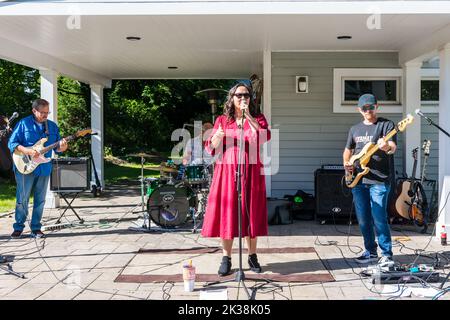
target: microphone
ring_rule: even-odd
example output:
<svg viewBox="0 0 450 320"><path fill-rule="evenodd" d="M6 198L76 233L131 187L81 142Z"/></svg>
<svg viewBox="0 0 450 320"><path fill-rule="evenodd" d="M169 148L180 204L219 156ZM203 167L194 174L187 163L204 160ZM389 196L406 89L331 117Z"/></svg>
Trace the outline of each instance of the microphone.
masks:
<svg viewBox="0 0 450 320"><path fill-rule="evenodd" d="M244 120L245 114L245 109L246 109L248 105L247 104L243 99L241 102L241 105L242 117ZM238 128L241 129L242 129L242 125L238 124Z"/></svg>
<svg viewBox="0 0 450 320"><path fill-rule="evenodd" d="M19 113L18 112L14 112L10 118L8 119L8 123L10 123L19 116Z"/></svg>
<svg viewBox="0 0 450 320"><path fill-rule="evenodd" d="M415 112L418 115L426 119L427 120L429 125L432 125L439 129L441 131L450 138L450 134L438 125L431 120L431 119L427 117L422 113L420 109L416 109Z"/></svg>
<svg viewBox="0 0 450 320"><path fill-rule="evenodd" d="M425 118L430 124L434 122L431 119L424 115L420 109L416 109L415 112L415 113L421 117Z"/></svg>

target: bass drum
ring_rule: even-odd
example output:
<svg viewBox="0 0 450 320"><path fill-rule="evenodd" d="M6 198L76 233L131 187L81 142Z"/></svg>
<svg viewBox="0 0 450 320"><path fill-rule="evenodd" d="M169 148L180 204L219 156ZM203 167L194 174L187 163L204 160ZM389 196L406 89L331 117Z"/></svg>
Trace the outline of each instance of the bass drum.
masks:
<svg viewBox="0 0 450 320"><path fill-rule="evenodd" d="M187 220L192 202L195 201L192 190L184 185L164 185L155 189L152 193L147 202L147 209L150 219L156 224L164 228L174 228L183 225Z"/></svg>

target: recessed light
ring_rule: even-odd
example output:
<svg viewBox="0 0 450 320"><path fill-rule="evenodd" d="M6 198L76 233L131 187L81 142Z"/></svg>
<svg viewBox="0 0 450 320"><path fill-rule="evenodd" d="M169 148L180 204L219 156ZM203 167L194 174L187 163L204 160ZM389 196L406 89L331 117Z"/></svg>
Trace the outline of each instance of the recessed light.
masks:
<svg viewBox="0 0 450 320"><path fill-rule="evenodd" d="M176 66L169 66L168 69L178 69L178 67Z"/></svg>
<svg viewBox="0 0 450 320"><path fill-rule="evenodd" d="M126 39L130 41L136 41L141 40L141 37L133 36L127 36Z"/></svg>
<svg viewBox="0 0 450 320"><path fill-rule="evenodd" d="M352 39L352 36L344 35L340 36L337 36L337 39L342 40L347 40Z"/></svg>

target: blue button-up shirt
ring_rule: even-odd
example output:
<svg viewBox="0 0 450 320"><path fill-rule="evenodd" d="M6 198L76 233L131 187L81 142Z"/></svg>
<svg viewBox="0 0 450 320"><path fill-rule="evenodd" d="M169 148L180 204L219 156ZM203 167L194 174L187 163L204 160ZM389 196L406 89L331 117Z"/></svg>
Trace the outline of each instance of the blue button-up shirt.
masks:
<svg viewBox="0 0 450 320"><path fill-rule="evenodd" d="M36 121L33 115L24 118L17 123L9 139L8 147L12 154L19 144L25 147L30 147L32 146L41 139L47 137L45 133L45 124L41 128ZM61 139L58 127L54 121L47 120L49 133L48 140L43 146L47 146L56 142ZM52 168L51 162L41 164L32 172L36 176L50 176ZM45 157L50 158L52 155L52 149L45 154ZM14 164L14 171L16 168Z"/></svg>

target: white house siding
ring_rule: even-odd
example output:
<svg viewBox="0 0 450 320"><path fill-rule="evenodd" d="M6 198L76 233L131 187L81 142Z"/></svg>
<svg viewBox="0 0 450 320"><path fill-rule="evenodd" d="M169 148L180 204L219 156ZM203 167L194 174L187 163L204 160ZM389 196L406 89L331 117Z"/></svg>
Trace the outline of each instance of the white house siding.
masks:
<svg viewBox="0 0 450 320"><path fill-rule="evenodd" d="M421 135L422 141L425 139L431 139L430 155L427 162L426 171L426 177L431 180L438 180L438 162L439 153L438 132L439 130L433 126L429 125L426 120L422 119L421 125L422 129ZM440 122L439 121L437 112L432 114L429 113L426 115L436 123ZM431 187L425 185L425 189L427 194L429 201L431 197ZM418 168L418 172L417 176L419 177L422 168ZM438 193L438 184L435 189Z"/></svg>
<svg viewBox="0 0 450 320"><path fill-rule="evenodd" d="M361 120L361 115L356 112L352 114L340 113L333 113L333 68L399 68L398 61L398 54L394 52L273 52L272 57L272 128L279 129L280 135L280 164L278 173L272 176L272 196L281 197L286 194L293 194L296 190L301 189L307 192L314 193L314 171L324 164L341 164L343 151L349 128L354 124ZM299 75L309 76L309 94L296 94L295 89L295 78ZM396 170L402 173L402 138L401 133L398 138L400 151L395 155ZM383 114L382 116L397 122L401 119L402 115L398 114ZM432 159L431 163L437 163L437 159ZM438 171L433 167L433 173Z"/></svg>

